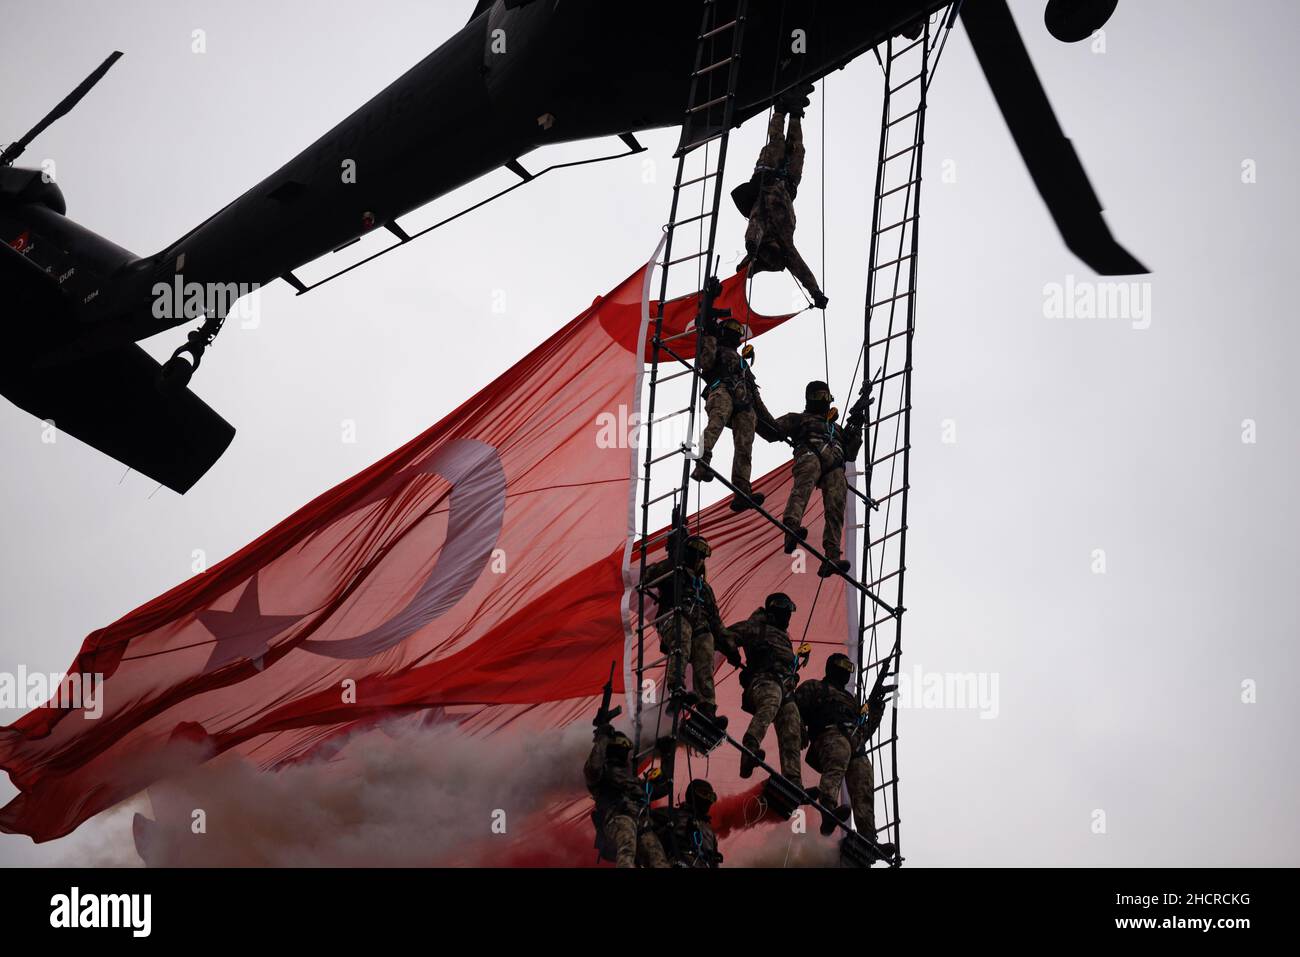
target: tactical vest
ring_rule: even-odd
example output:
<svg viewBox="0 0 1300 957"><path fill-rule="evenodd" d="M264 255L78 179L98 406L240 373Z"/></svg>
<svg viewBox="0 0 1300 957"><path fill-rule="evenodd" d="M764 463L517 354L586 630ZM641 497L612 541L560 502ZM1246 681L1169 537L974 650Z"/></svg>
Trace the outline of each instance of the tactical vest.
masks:
<svg viewBox="0 0 1300 957"><path fill-rule="evenodd" d="M678 605L677 594L677 585L680 580L684 587L683 599L681 603L688 612L692 612L699 607L712 608L714 600L712 589L704 578L684 568L678 574L674 574L665 569L663 581L656 586L661 613Z"/></svg>
<svg viewBox="0 0 1300 957"><path fill-rule="evenodd" d="M847 692L834 687L823 680L818 680L814 686L816 690L810 705L802 716L809 728L810 737L814 738L829 727L839 727L848 734L857 726L860 714L860 709L856 698Z"/></svg>
<svg viewBox="0 0 1300 957"><path fill-rule="evenodd" d="M745 646L746 656L745 670L750 681L760 675L769 675L786 682L797 674L797 658L787 632L773 625L765 623L757 639L747 642Z"/></svg>
<svg viewBox="0 0 1300 957"><path fill-rule="evenodd" d="M789 178L789 158L784 156L777 167L772 167L756 163L755 172L760 188L772 185L780 184L784 186L791 200L796 197L797 188Z"/></svg>
<svg viewBox="0 0 1300 957"><path fill-rule="evenodd" d="M706 397L714 388L721 387L727 389L732 399L734 412L744 411L750 408L753 403L748 377L748 365L735 348L722 345L719 339L715 360L703 376L706 384L703 393Z"/></svg>
<svg viewBox="0 0 1300 957"><path fill-rule="evenodd" d="M590 789L596 806L592 816L598 825L612 812L619 812L638 815L647 802L645 782L628 767L613 767L606 765L602 778L596 786Z"/></svg>
<svg viewBox="0 0 1300 957"><path fill-rule="evenodd" d="M794 435L796 456L805 450L810 451L821 459L824 470L843 467L845 460L845 453L843 431L838 424L827 419L823 415L805 412L800 414L799 423Z"/></svg>
<svg viewBox="0 0 1300 957"><path fill-rule="evenodd" d="M686 808L679 806L660 817L658 831L666 852L675 864L688 867L716 867L719 861L717 837L708 820L697 818Z"/></svg>

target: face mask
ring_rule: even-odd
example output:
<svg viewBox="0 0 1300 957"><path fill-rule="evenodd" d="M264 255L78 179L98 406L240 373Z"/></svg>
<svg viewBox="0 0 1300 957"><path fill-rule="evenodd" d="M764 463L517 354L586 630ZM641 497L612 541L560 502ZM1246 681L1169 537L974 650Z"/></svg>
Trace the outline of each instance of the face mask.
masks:
<svg viewBox="0 0 1300 957"><path fill-rule="evenodd" d="M830 405L829 400L819 399L808 400L807 407L808 411L815 414L823 415L829 411Z"/></svg>
<svg viewBox="0 0 1300 957"><path fill-rule="evenodd" d="M740 332L735 330L724 329L720 340L723 345L727 347L734 348L740 344L741 338Z"/></svg>

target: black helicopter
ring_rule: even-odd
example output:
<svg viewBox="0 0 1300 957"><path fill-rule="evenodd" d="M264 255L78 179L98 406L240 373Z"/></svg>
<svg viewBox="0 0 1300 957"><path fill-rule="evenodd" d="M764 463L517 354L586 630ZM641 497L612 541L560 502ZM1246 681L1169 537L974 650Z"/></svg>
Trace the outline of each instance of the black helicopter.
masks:
<svg viewBox="0 0 1300 957"><path fill-rule="evenodd" d="M0 302L11 338L0 362L0 390L12 403L180 493L187 491L226 450L235 430L188 388L190 377L232 305L231 296L180 301L159 309L159 288L239 291L281 278L305 292L293 270L380 228L408 240L397 218L496 168L506 167L529 179L518 158L546 144L618 135L636 152L635 132L680 124L698 39L699 4L660 3L651 14L641 5L584 0L479 0L469 21L457 34L278 170L159 252L141 258L68 219L62 190L40 170L12 166L35 136L74 107L122 54L114 53L32 130L0 153ZM1099 274L1146 272L1111 235L1082 166L1056 120L1004 0L965 0L960 14L994 95L1036 184L1069 248ZM800 3L784 0L750 0L734 123L763 112L778 93L823 76L950 5L942 0L880 0L870 3ZM1067 43L1085 38L1107 21L1117 0L1049 0L1044 18L1052 34ZM203 319L166 364L155 362L137 343L164 330ZM806 34L806 52L791 54L790 30L797 25ZM355 181L340 174L351 163Z"/></svg>

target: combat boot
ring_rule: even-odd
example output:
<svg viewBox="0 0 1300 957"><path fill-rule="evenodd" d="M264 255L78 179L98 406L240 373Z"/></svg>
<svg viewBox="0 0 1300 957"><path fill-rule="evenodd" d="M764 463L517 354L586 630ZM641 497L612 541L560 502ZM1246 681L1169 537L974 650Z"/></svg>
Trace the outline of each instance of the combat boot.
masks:
<svg viewBox="0 0 1300 957"><path fill-rule="evenodd" d="M836 829L839 823L847 825L851 812L849 805L841 805L830 812L821 810L821 818L820 833L825 836L831 835Z"/></svg>
<svg viewBox="0 0 1300 957"><path fill-rule="evenodd" d="M823 578L827 578L832 576L838 572L845 574L849 572L851 565L849 561L845 559L835 559L833 560L828 558L821 563L818 572L819 577Z"/></svg>
<svg viewBox="0 0 1300 957"><path fill-rule="evenodd" d="M748 491L748 500L738 494L734 496L730 504L730 509L734 512L741 512L751 508L756 508L762 505L765 499L764 493L751 491Z"/></svg>
<svg viewBox="0 0 1300 957"><path fill-rule="evenodd" d="M718 715L716 703L702 701L693 708L698 714L706 719L715 726L718 730L725 730L728 724L728 718L724 715Z"/></svg>
<svg viewBox="0 0 1300 957"><path fill-rule="evenodd" d="M787 554L791 554L797 549L800 542L806 540L808 531L806 527L800 526L797 531L797 535L789 532L785 533L784 552Z"/></svg>
<svg viewBox="0 0 1300 957"><path fill-rule="evenodd" d="M695 481L706 482L711 482L714 476L712 471L709 467L711 460L711 452L702 454L698 459L695 466L691 473L690 478Z"/></svg>

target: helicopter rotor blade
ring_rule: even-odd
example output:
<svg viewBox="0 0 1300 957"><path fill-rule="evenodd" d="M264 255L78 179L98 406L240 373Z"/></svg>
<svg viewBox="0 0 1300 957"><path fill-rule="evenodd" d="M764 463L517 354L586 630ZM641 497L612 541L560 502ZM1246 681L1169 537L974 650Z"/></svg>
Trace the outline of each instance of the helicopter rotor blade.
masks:
<svg viewBox="0 0 1300 957"><path fill-rule="evenodd" d="M1102 215L1103 208L1087 178L1086 172L1070 140L1066 137L1048 99L1005 0L980 0L962 5L960 15L979 62L1023 160L1067 247L1100 275L1147 273L1147 269L1113 237Z"/></svg>
<svg viewBox="0 0 1300 957"><path fill-rule="evenodd" d="M67 114L106 73L123 54L119 51L114 51L84 80L38 123L21 138L8 145L0 155L0 167L8 166L23 153L31 141L58 119Z"/></svg>

